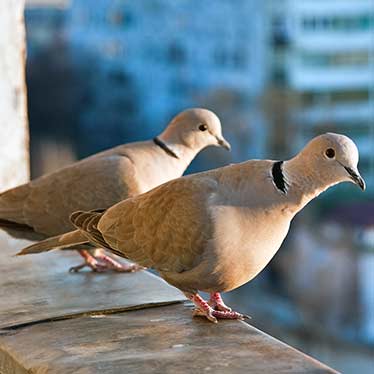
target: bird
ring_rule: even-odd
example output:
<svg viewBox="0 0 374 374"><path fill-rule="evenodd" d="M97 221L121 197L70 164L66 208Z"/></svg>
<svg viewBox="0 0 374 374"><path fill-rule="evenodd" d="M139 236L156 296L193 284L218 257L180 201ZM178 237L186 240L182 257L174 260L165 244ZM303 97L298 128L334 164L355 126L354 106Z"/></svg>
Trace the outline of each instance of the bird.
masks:
<svg viewBox="0 0 374 374"><path fill-rule="evenodd" d="M220 120L212 111L202 108L191 108L180 113L174 117L163 132L152 140L125 144L96 154L27 183L6 191L0 194L0 227L14 237L24 239L38 240L68 232L74 228L69 219L70 214L78 210L105 209L124 199L143 193L167 181L181 176L195 156L203 149L209 146L220 146L230 151L230 145L223 136ZM102 251L90 251L78 246L80 255L86 260L83 264L73 267L70 271L78 271L87 265L95 271L115 270L125 272L143 269L135 264L122 264Z"/></svg>
<svg viewBox="0 0 374 374"><path fill-rule="evenodd" d="M181 290L195 306L194 315L206 317L211 323L221 319L243 319L248 316L232 310L224 302L220 293L230 291L250 281L262 271L279 249L289 230L292 219L304 206L328 188L341 182L353 182L365 191L365 183L357 168L359 157L358 149L352 140L345 135L327 133L315 137L294 157L286 161L268 160L252 160L182 177L165 183L146 193L120 202L103 212L76 211L70 217L77 230L32 245L22 250L19 255L44 252L53 249L90 242L108 249L114 253L148 268L154 268L165 281ZM210 293L208 302L200 296L199 291Z"/></svg>

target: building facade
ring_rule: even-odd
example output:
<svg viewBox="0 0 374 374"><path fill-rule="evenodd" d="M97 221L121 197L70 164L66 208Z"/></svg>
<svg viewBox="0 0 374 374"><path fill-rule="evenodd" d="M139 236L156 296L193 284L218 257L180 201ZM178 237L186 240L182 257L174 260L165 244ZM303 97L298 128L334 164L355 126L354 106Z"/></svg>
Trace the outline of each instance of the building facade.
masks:
<svg viewBox="0 0 374 374"><path fill-rule="evenodd" d="M374 27L374 4L372 0L302 0L287 0L287 30L289 38L289 50L285 67L288 86L296 93L297 101L291 117L297 133L298 146L317 133L332 131L347 134L355 140L360 150L360 167L368 183L369 190L374 191Z"/></svg>
<svg viewBox="0 0 374 374"><path fill-rule="evenodd" d="M93 123L102 113L106 122L117 112L114 122L122 122L127 127L142 125L144 131L159 131L175 113L187 107L204 105L216 111L224 119L234 110L239 119L240 129L232 129L233 135L231 141L240 143L246 137L246 150L235 159L263 156L266 143L266 124L255 102L264 89L267 79L267 48L263 6L254 0L238 0L235 7L227 0L220 1L218 6L196 0L172 2L167 0L143 1L117 0L97 0L94 7L88 7L85 0L74 0L71 4L68 26L68 33L72 48L72 53L76 61L84 61L83 54L90 57L96 65L95 86L94 109L87 113L87 123ZM230 132L235 123L228 123L225 130ZM235 107L225 108L222 101L231 103ZM125 109L122 111L112 111L113 106Z"/></svg>

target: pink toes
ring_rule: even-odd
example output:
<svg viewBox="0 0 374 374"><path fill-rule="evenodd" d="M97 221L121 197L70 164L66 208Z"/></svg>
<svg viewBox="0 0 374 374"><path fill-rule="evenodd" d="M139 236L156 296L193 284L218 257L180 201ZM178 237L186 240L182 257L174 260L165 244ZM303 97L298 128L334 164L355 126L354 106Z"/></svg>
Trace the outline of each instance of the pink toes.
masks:
<svg viewBox="0 0 374 374"><path fill-rule="evenodd" d="M79 250L79 254L84 258L85 262L81 265L75 266L69 269L70 272L78 272L85 267L89 267L92 271L97 272L115 271L118 272L134 272L146 269L145 268L136 264L122 263L107 255L99 250L97 254L93 255L87 250Z"/></svg>
<svg viewBox="0 0 374 374"><path fill-rule="evenodd" d="M215 292L210 294L210 299L208 303L212 308L219 311L230 312L232 309L226 305L223 301L221 296L219 292Z"/></svg>
<svg viewBox="0 0 374 374"><path fill-rule="evenodd" d="M225 305L219 293L212 293L208 304L202 297L197 294L185 293L186 296L194 303L196 307L193 311L193 316L202 316L206 318L213 323L217 323L219 321L216 319L228 319L239 320L250 319L250 317L244 314L233 311L229 307Z"/></svg>
<svg viewBox="0 0 374 374"><path fill-rule="evenodd" d="M139 265L135 264L122 263L107 255L103 253L99 253L96 257L107 265L107 269L109 270L113 270L119 272L134 272L142 270L146 269L145 268Z"/></svg>

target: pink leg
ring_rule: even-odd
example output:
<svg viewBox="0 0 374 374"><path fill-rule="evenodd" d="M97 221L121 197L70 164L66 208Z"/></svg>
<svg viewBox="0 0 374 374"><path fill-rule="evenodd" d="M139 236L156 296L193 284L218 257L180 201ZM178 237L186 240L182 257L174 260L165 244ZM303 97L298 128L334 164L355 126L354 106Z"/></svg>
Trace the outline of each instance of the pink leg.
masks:
<svg viewBox="0 0 374 374"><path fill-rule="evenodd" d="M135 272L140 270L144 270L145 268L139 265L135 264L120 263L113 258L101 251L99 253L95 255L95 258L101 260L106 264L107 264L109 268L114 270L118 272Z"/></svg>
<svg viewBox="0 0 374 374"><path fill-rule="evenodd" d="M198 308L194 310L193 316L204 316L212 322L217 323L217 319L230 319L243 320L250 317L246 315L233 311L228 311L214 310L202 297L197 294L185 293L185 294L194 304Z"/></svg>
<svg viewBox="0 0 374 374"><path fill-rule="evenodd" d="M88 250L78 250L78 252L84 259L84 263L80 265L69 268L69 272L80 272L78 271L85 267L89 267L95 272L104 272L107 268L102 264L92 255L90 253Z"/></svg>
<svg viewBox="0 0 374 374"><path fill-rule="evenodd" d="M85 261L83 264L70 268L69 272L80 272L78 271L85 267L89 267L95 272L104 272L109 270L113 270L119 272L133 272L144 269L144 268L136 264L123 264L117 261L99 250L93 255L87 250L78 250L79 254L83 257Z"/></svg>
<svg viewBox="0 0 374 374"><path fill-rule="evenodd" d="M226 305L225 305L219 292L214 292L210 294L210 298L208 302L208 303L213 309L221 311L230 312L232 309Z"/></svg>

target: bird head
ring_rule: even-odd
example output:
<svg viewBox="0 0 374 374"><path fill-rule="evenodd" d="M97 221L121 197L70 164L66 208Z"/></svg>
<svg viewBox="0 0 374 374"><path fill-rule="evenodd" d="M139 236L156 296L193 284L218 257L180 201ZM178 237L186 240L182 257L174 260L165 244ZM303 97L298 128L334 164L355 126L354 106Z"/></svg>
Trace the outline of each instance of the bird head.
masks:
<svg viewBox="0 0 374 374"><path fill-rule="evenodd" d="M212 111L201 108L191 108L180 113L175 117L173 119L162 134L164 138L174 142L182 144L192 149L199 151L209 146L218 146L230 151L231 147L230 144L226 141L222 134L221 122L217 116Z"/></svg>
<svg viewBox="0 0 374 374"><path fill-rule="evenodd" d="M326 186L332 185L346 181L351 182L357 185L364 191L366 187L365 183L358 170L359 152L354 142L348 136L332 133L326 133L311 140L300 153L298 158L304 162L307 169L308 165L312 165L314 175Z"/></svg>

